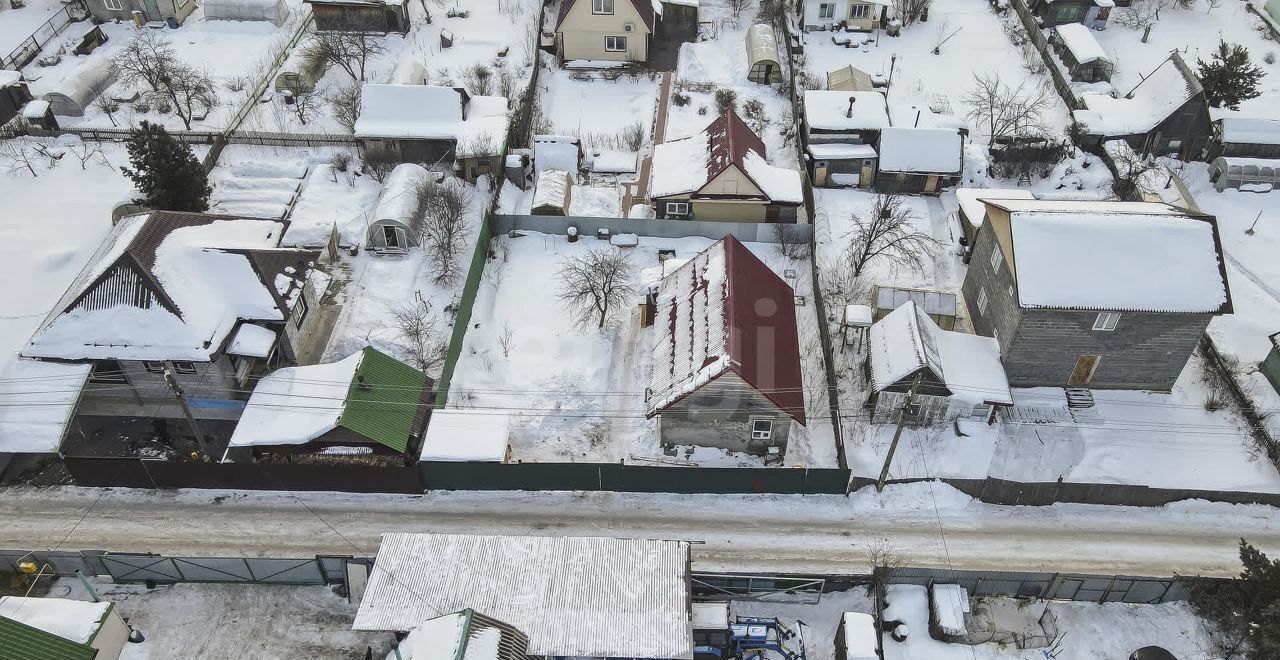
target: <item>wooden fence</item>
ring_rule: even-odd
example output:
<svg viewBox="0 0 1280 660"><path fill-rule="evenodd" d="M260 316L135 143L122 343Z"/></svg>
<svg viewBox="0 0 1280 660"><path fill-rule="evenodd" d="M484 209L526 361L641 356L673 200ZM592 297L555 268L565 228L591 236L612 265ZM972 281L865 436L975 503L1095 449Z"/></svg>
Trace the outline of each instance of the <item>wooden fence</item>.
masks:
<svg viewBox="0 0 1280 660"><path fill-rule="evenodd" d="M1045 36L1038 21L1026 5L1024 0L1010 0L1032 44L1043 60L1056 91L1071 110L1081 109L1083 105L1073 91L1069 82L1064 76L1049 46Z"/></svg>

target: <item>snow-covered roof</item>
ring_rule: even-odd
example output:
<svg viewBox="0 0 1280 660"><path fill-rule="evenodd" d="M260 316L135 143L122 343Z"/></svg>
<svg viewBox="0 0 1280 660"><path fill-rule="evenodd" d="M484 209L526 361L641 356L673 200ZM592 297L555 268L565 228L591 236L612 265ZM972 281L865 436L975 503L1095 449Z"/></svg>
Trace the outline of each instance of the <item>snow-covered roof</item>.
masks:
<svg viewBox="0 0 1280 660"><path fill-rule="evenodd" d="M46 100L40 99L34 99L25 104L22 109L22 114L23 118L31 120L39 120L45 117L49 111L50 107L50 103Z"/></svg>
<svg viewBox="0 0 1280 660"><path fill-rule="evenodd" d="M913 302L908 301L871 326L868 337L872 385L877 392L908 380L921 369L926 369L950 391L952 398L975 404L988 403L1012 405L1012 398L1001 361L998 342L991 338L959 332L943 330Z"/></svg>
<svg viewBox="0 0 1280 660"><path fill-rule="evenodd" d="M965 188L961 187L954 190L960 208L969 222L976 227L981 225L984 221L986 210L984 199L995 200L1024 199L1035 199L1034 194L1029 190L1017 188Z"/></svg>
<svg viewBox="0 0 1280 660"><path fill-rule="evenodd" d="M872 145L866 144L826 143L810 144L808 151L813 158L819 160L872 159L877 157L875 149Z"/></svg>
<svg viewBox="0 0 1280 660"><path fill-rule="evenodd" d="M258 382L230 439L229 446L286 445L305 444L336 428L346 406L348 391L364 355L359 351L343 359L331 363L283 368L270 373Z"/></svg>
<svg viewBox="0 0 1280 660"><path fill-rule="evenodd" d="M231 355L259 358L264 358L268 357L278 337L276 331L256 324L244 323L238 328L233 336L226 352Z"/></svg>
<svg viewBox="0 0 1280 660"><path fill-rule="evenodd" d="M431 616L468 607L509 624L528 635L528 656L692 658L692 641L689 621L688 542L584 537L496 536L413 533L385 533L353 626L354 630L409 631Z"/></svg>
<svg viewBox="0 0 1280 660"><path fill-rule="evenodd" d="M462 643L466 624L466 617L460 613L451 613L429 619L414 628L398 646L398 653L394 650L388 653L386 660L456 660L459 647Z"/></svg>
<svg viewBox="0 0 1280 660"><path fill-rule="evenodd" d="M413 163L401 163L393 169L384 182L378 197L372 220L393 220L409 226L420 209L419 188L431 180L431 173L420 165Z"/></svg>
<svg viewBox="0 0 1280 660"><path fill-rule="evenodd" d="M1012 213L1031 212L1098 214L1112 214L1184 216L1188 211L1169 204L1156 202L1093 200L1048 199L1005 197L992 198L987 196L986 204Z"/></svg>
<svg viewBox="0 0 1280 660"><path fill-rule="evenodd" d="M1054 27L1058 37L1067 50L1071 52L1077 63L1082 64L1098 60L1109 62L1115 61L1106 52L1094 36L1091 29L1080 23L1067 23Z"/></svg>
<svg viewBox="0 0 1280 660"><path fill-rule="evenodd" d="M0 616L16 621L79 644L87 644L94 636L104 621L112 606L110 602L92 602L58 598L43 598L12 596L2 596L0 600Z"/></svg>
<svg viewBox="0 0 1280 660"><path fill-rule="evenodd" d="M836 131L880 130L890 126L887 103L884 94L878 91L849 91L809 90L804 92L804 109L806 121L810 130L816 129Z"/></svg>
<svg viewBox="0 0 1280 660"><path fill-rule="evenodd" d="M857 612L845 612L843 616L845 660L878 660L879 656L877 652L878 640L874 617L869 614Z"/></svg>
<svg viewBox="0 0 1280 660"><path fill-rule="evenodd" d="M365 84L362 88L360 113L354 128L354 135L359 138L452 139L458 142L459 155L465 156L468 144L486 138L491 139L499 152L507 130L507 98L494 96L473 96L464 102L462 93L454 88L430 85Z"/></svg>
<svg viewBox="0 0 1280 660"><path fill-rule="evenodd" d="M122 218L24 349L24 356L74 360L93 359L172 360L207 361L220 351L239 320L284 322L305 281L316 252L275 248L287 225L280 221L159 211Z"/></svg>
<svg viewBox="0 0 1280 660"><path fill-rule="evenodd" d="M502 462L506 460L509 441L511 414L502 411L462 409L439 409L433 411L423 440L420 461L465 461Z"/></svg>
<svg viewBox="0 0 1280 660"><path fill-rule="evenodd" d="M698 602L691 605L691 624L694 629L716 630L720 631L727 630L730 624L729 615L729 604L725 602Z"/></svg>
<svg viewBox="0 0 1280 660"><path fill-rule="evenodd" d="M574 183L578 183L578 177L580 149L578 138L562 136L538 135L533 137L532 143L533 157L535 172L540 173L545 170L552 169L560 170L567 173L571 176Z"/></svg>
<svg viewBox="0 0 1280 660"><path fill-rule="evenodd" d="M1029 208L1011 212L1012 265L1022 307L1190 313L1230 313L1230 300L1216 225L1209 216L1194 216L1165 204L1126 203L1111 211L1078 201L1079 207L1048 210L1030 202L1000 202L1001 206L1022 204ZM1151 209L1149 214L1134 212L1138 204Z"/></svg>
<svg viewBox="0 0 1280 660"><path fill-rule="evenodd" d="M879 168L881 172L896 173L946 174L958 174L962 167L963 136L956 130L940 128L920 128L890 127L881 131L879 147Z"/></svg>
<svg viewBox="0 0 1280 660"><path fill-rule="evenodd" d="M15 357L8 362L0 373L0 453L54 453L59 450L68 424L71 419L81 391L88 378L91 368L89 364L70 364L23 359ZM49 386L33 388L31 383L41 383Z"/></svg>
<svg viewBox="0 0 1280 660"><path fill-rule="evenodd" d="M1175 51L1132 91L1132 98L1114 98L1106 94L1086 93L1079 96L1086 109L1073 110L1073 116L1087 134L1111 137L1144 134L1152 129L1202 90L1197 80Z"/></svg>
<svg viewBox="0 0 1280 660"><path fill-rule="evenodd" d="M632 173L637 171L637 153L628 151L601 151L595 153L592 158L592 171L599 173Z"/></svg>
<svg viewBox="0 0 1280 660"><path fill-rule="evenodd" d="M746 32L745 39L747 58L747 64L749 68L760 62L769 62L778 63L780 55L777 40L771 25L758 23L750 26Z"/></svg>
<svg viewBox="0 0 1280 660"><path fill-rule="evenodd" d="M545 169L540 171L535 183L535 190L530 209L553 208L560 209L562 213L566 212L569 205L571 182L569 173L563 170L555 169Z"/></svg>
<svg viewBox="0 0 1280 660"><path fill-rule="evenodd" d="M1275 145L1280 144L1280 120L1251 118L1236 118L1223 118L1218 120L1221 126L1221 139L1222 143Z"/></svg>
<svg viewBox="0 0 1280 660"><path fill-rule="evenodd" d="M798 171L775 167L767 163L765 145L736 113L731 110L713 121L697 135L654 145L650 197L658 198L699 192L706 185L731 166L737 167L767 197L767 201L799 204L803 201L801 176ZM738 198L750 198L742 194L727 195ZM717 191L707 195L722 195Z"/></svg>
<svg viewBox="0 0 1280 660"><path fill-rule="evenodd" d="M20 71L0 70L0 87L5 87L22 81L22 75Z"/></svg>
<svg viewBox="0 0 1280 660"><path fill-rule="evenodd" d="M727 372L733 372L801 424L806 423L792 288L733 237L729 236L704 250L665 278L658 289L655 328L659 334L653 346L647 404L650 417Z"/></svg>

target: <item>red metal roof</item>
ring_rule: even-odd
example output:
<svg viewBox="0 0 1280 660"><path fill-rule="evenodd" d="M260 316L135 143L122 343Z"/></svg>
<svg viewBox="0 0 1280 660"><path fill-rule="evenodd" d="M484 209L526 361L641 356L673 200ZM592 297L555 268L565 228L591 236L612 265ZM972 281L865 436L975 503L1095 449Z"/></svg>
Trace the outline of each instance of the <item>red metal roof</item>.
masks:
<svg viewBox="0 0 1280 660"><path fill-rule="evenodd" d="M806 424L798 335L793 288L731 235L724 239L728 277L726 308L727 347L733 370L744 380L802 425Z"/></svg>
<svg viewBox="0 0 1280 660"><path fill-rule="evenodd" d="M733 110L729 110L707 126L703 131L708 135L709 153L707 164L708 181L715 178L731 164L735 165L748 177L743 161L748 151L754 151L763 158L767 156L765 146L761 140Z"/></svg>

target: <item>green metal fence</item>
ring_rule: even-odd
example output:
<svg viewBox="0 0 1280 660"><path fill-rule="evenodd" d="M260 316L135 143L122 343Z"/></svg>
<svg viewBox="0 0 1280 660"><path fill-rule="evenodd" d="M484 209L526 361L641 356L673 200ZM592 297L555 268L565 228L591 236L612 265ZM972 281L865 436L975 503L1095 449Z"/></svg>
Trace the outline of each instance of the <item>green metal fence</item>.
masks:
<svg viewBox="0 0 1280 660"><path fill-rule="evenodd" d="M487 259L489 241L491 237L490 220L487 212L481 225L454 321L446 359L437 383L436 407L444 407L447 403L451 380L460 355L465 334L469 325L478 290Z"/></svg>

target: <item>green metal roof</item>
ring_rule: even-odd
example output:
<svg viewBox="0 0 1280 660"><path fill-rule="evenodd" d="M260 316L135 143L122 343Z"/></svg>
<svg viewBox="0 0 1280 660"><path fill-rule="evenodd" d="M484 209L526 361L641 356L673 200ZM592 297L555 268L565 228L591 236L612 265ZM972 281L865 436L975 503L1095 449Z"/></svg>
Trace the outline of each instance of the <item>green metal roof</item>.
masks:
<svg viewBox="0 0 1280 660"><path fill-rule="evenodd" d="M80 644L0 615L0 660L93 660L97 654L97 650L85 644Z"/></svg>
<svg viewBox="0 0 1280 660"><path fill-rule="evenodd" d="M405 452L424 391L430 388L429 380L425 374L371 347L364 347L361 361L348 392L346 405L337 425L365 436L376 442L399 452Z"/></svg>

